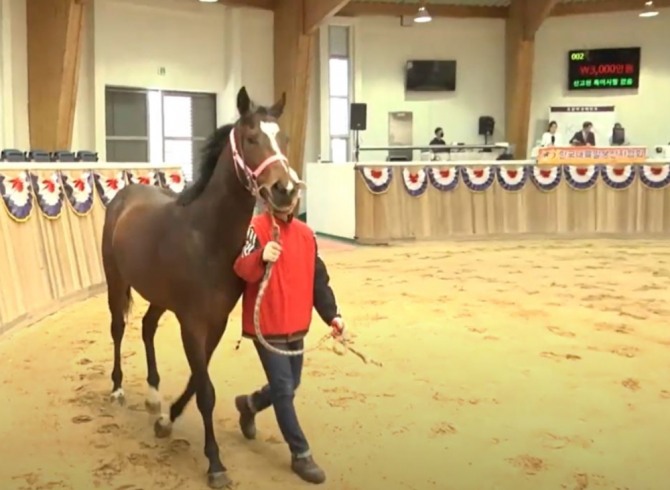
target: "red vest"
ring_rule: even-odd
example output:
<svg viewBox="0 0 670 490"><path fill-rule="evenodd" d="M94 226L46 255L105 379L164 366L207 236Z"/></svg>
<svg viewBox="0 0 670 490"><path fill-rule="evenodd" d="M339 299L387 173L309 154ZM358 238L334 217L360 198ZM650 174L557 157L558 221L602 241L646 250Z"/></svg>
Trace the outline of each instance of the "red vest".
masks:
<svg viewBox="0 0 670 490"><path fill-rule="evenodd" d="M262 299L260 311L260 326L263 337L287 340L304 335L308 331L312 317L316 252L316 243L313 231L304 223L298 220L292 219L288 222L277 220L280 229L279 240L282 250L280 257L272 267L272 274ZM248 337L255 337L253 314L261 280L266 266L262 261L262 249L272 238L272 221L268 212L253 218L248 236L255 234L257 242L252 252L241 255L235 263L235 270L246 282L243 298L243 309L242 314L243 334Z"/></svg>

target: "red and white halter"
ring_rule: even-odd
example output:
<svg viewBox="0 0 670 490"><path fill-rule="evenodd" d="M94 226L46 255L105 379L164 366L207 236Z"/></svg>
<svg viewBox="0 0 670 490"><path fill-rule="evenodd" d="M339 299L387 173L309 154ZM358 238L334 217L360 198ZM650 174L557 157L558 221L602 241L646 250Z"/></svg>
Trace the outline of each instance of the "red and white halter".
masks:
<svg viewBox="0 0 670 490"><path fill-rule="evenodd" d="M279 152L270 156L258 165L256 169L252 169L247 165L237 149L237 143L235 135L235 128L230 133L230 145L237 175L240 177L240 169L244 174L248 183L244 186L256 197L258 194L259 188L257 182L258 177L273 163L281 163L289 172L288 159L283 153Z"/></svg>

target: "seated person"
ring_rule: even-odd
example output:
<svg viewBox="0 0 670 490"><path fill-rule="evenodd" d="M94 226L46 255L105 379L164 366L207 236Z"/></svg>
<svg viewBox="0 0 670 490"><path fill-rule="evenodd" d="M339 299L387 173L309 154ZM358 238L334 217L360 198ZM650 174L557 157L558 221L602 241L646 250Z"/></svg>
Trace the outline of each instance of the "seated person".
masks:
<svg viewBox="0 0 670 490"><path fill-rule="evenodd" d="M434 146L438 145L443 146L447 146L443 138L444 136L443 130L440 126L434 130L434 138L430 141L429 145ZM430 149L435 153L440 153L449 152L448 147L443 149Z"/></svg>
<svg viewBox="0 0 670 490"><path fill-rule="evenodd" d="M574 146L596 146L595 135L592 130L593 130L593 124L587 121L583 123L582 130L575 133L571 139L570 144Z"/></svg>
<svg viewBox="0 0 670 490"><path fill-rule="evenodd" d="M558 126L556 121L551 121L548 125L547 130L542 136L540 146L544 147L551 146L562 146L557 131Z"/></svg>

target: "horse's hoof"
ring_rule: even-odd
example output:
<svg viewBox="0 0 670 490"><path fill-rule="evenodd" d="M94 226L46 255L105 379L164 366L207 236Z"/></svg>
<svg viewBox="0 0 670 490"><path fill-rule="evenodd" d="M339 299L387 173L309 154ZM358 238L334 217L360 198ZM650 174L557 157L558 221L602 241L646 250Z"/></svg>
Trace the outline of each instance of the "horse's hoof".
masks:
<svg viewBox="0 0 670 490"><path fill-rule="evenodd" d="M172 423L168 415L162 414L156 421L154 425L154 430L156 438L165 438L170 436L172 432Z"/></svg>
<svg viewBox="0 0 670 490"><path fill-rule="evenodd" d="M122 406L125 405L125 396L124 391L121 387L111 393L110 397L110 401L113 403L115 402Z"/></svg>
<svg viewBox="0 0 670 490"><path fill-rule="evenodd" d="M145 407L147 411L151 414L159 414L161 411L161 403L160 401L156 402L156 401L145 400Z"/></svg>
<svg viewBox="0 0 670 490"><path fill-rule="evenodd" d="M226 472L215 472L208 474L208 484L210 488L220 489L230 487L232 484L232 480L228 477Z"/></svg>

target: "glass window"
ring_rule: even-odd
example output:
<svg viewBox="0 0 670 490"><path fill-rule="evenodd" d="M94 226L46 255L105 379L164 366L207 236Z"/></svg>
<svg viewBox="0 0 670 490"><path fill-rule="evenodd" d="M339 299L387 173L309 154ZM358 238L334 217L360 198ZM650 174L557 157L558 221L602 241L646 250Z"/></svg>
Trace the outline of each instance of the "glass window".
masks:
<svg viewBox="0 0 670 490"><path fill-rule="evenodd" d="M162 96L160 91L154 90L148 92L149 127L149 157L151 163L161 163L164 161L163 154L163 117Z"/></svg>
<svg viewBox="0 0 670 490"><path fill-rule="evenodd" d="M348 57L349 51L349 28L346 26L329 26L329 54L332 56Z"/></svg>
<svg viewBox="0 0 670 490"><path fill-rule="evenodd" d="M344 138L331 138L331 159L333 163L342 163L347 162L348 158L348 140Z"/></svg>
<svg viewBox="0 0 670 490"><path fill-rule="evenodd" d="M212 94L194 94L192 97L193 137L208 138L216 129L216 95Z"/></svg>
<svg viewBox="0 0 670 490"><path fill-rule="evenodd" d="M147 95L145 91L138 91L109 88L106 88L105 95L106 136L129 137L148 137L147 104Z"/></svg>
<svg viewBox="0 0 670 490"><path fill-rule="evenodd" d="M166 95L163 98L163 126L165 138L192 138L192 101L191 96Z"/></svg>
<svg viewBox="0 0 670 490"><path fill-rule="evenodd" d="M138 162L149 162L149 148L148 141L144 140L106 140L106 162L129 162L133 163Z"/></svg>
<svg viewBox="0 0 670 490"><path fill-rule="evenodd" d="M181 165L186 180L192 180L192 176L193 170L192 166L193 160L193 142L190 140L174 140L166 139L164 146L165 162L169 164Z"/></svg>
<svg viewBox="0 0 670 490"><path fill-rule="evenodd" d="M349 60L341 58L329 58L329 88L330 96L347 97L349 93Z"/></svg>
<svg viewBox="0 0 670 490"><path fill-rule="evenodd" d="M346 136L349 132L349 103L347 98L331 97L329 110L330 114L330 136Z"/></svg>

